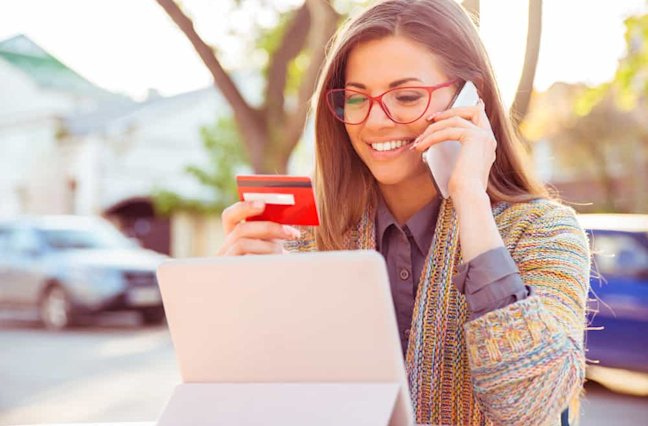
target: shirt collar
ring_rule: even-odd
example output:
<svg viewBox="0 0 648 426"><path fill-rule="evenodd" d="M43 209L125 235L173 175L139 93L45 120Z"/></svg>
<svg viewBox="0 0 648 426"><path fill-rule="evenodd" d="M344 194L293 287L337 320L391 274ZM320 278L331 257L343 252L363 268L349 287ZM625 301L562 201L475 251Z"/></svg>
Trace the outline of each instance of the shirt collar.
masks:
<svg viewBox="0 0 648 426"><path fill-rule="evenodd" d="M441 197L437 194L432 200L417 212L406 222L405 226L409 229L416 244L419 250L423 255L427 255L432 242L432 240L441 202ZM384 234L391 225L401 229L386 204L382 196L379 196L378 204L376 212L376 233L377 240L382 247Z"/></svg>

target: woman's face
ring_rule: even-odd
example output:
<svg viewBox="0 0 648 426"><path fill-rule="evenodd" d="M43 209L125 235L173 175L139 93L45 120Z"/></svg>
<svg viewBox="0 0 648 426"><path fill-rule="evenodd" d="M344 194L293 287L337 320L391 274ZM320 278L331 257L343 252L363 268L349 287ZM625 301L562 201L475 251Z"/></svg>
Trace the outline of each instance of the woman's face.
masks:
<svg viewBox="0 0 648 426"><path fill-rule="evenodd" d="M399 124L391 120L376 101L373 105L365 122L355 125L345 125L354 149L379 183L384 186L405 183L428 173L419 153L410 149L410 144L430 123L425 119L432 113L446 109L450 102L456 89L452 85L432 92L429 106L421 118L409 124ZM394 87L432 86L447 82L450 78L443 71L436 56L424 46L407 38L398 36L391 36L359 44L350 52L345 73L346 88L364 92L374 97ZM396 142L388 144L384 142Z"/></svg>

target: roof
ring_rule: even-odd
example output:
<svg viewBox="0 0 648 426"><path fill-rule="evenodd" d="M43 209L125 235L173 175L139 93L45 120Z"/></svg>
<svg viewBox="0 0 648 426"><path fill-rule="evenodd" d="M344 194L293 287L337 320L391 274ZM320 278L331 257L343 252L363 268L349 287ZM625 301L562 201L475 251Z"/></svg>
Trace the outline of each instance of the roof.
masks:
<svg viewBox="0 0 648 426"><path fill-rule="evenodd" d="M98 132L119 132L129 128L133 124L148 117L159 117L167 115L174 115L192 105L209 98L217 99L223 105L218 108L219 114L228 114L231 108L218 89L213 84L205 87L171 96L149 98L143 102L128 102L105 104L95 111L85 114L78 114L65 118L64 123L69 134L74 135L83 135ZM246 100L253 106L258 106L263 102L260 97L262 81L257 73L231 73L233 80Z"/></svg>
<svg viewBox="0 0 648 426"><path fill-rule="evenodd" d="M93 84L77 73L39 46L25 35L18 35L0 42L0 58L21 71L25 74L40 87L60 90L89 95L112 97L117 96Z"/></svg>
<svg viewBox="0 0 648 426"><path fill-rule="evenodd" d="M64 123L68 132L73 135L83 135L100 131L104 131L109 128L126 129L140 116L148 111L154 116L158 116L166 111L171 114L176 114L180 110L204 97L221 96L219 92L211 85L200 89L168 97L159 97L140 102L121 102L107 103L95 111L85 114L76 114L65 118Z"/></svg>
<svg viewBox="0 0 648 426"><path fill-rule="evenodd" d="M577 217L581 226L586 229L605 230L627 231L632 232L648 232L648 214L578 214Z"/></svg>

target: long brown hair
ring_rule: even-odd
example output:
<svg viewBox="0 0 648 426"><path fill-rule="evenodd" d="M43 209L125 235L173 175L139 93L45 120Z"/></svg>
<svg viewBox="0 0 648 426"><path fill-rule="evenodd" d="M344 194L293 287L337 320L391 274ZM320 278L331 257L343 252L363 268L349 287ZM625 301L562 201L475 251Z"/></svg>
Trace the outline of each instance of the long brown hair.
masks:
<svg viewBox="0 0 648 426"><path fill-rule="evenodd" d="M354 151L343 123L335 119L327 109L325 96L328 89L344 87L345 68L350 51L360 43L393 35L404 36L429 48L440 60L446 74L452 78L474 81L485 104L487 114L497 141L496 158L490 172L487 191L491 201L522 202L541 197L552 197L548 190L532 173L529 160L519 140L515 135L503 106L488 57L474 24L464 10L453 0L389 0L379 2L345 23L331 40L327 50L327 59L322 69L314 98L316 146L315 181L322 225L316 231L318 250L334 250L343 248L343 234L357 223L365 211L375 207L378 193L378 186L370 171Z"/></svg>

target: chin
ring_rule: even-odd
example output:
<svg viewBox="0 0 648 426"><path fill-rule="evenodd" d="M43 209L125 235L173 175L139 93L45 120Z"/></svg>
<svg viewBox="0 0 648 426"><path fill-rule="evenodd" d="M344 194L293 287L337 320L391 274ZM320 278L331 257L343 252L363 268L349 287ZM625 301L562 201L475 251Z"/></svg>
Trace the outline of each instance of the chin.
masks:
<svg viewBox="0 0 648 426"><path fill-rule="evenodd" d="M420 183L424 179L428 179L428 171L423 167L408 164L406 165L399 165L399 167L378 167L370 168L372 174L378 183L382 185L397 185L405 183L412 183L416 182Z"/></svg>
<svg viewBox="0 0 648 426"><path fill-rule="evenodd" d="M379 172L375 173L372 173L377 182L382 185L396 185L401 184L413 178L413 176L402 173L394 173Z"/></svg>

